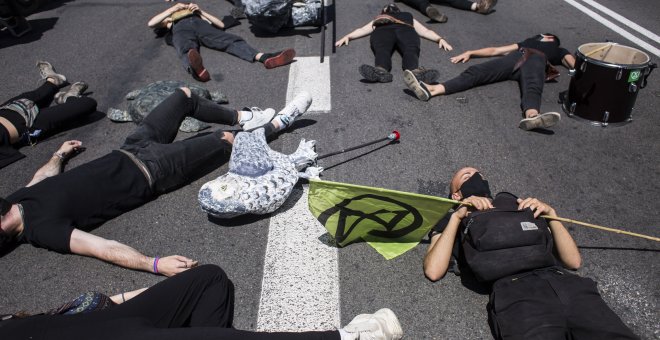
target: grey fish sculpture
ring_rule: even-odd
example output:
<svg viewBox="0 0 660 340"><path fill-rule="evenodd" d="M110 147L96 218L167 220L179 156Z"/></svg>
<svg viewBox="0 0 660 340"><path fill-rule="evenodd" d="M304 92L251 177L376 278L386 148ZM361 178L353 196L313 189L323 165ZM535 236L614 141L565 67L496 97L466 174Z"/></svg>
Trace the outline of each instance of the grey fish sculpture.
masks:
<svg viewBox="0 0 660 340"><path fill-rule="evenodd" d="M267 214L275 211L283 204L291 193L299 178L318 178L322 168L309 166L315 162L317 155L314 149L315 141L302 139L296 151L292 155L287 155L274 151L268 146L263 127L251 132L239 132L235 139L232 153L229 163L229 172L203 185L199 192L198 198L203 211L213 216L221 218L230 218L245 214Z"/></svg>
<svg viewBox="0 0 660 340"><path fill-rule="evenodd" d="M127 110L121 110L114 108L108 108L107 116L111 121L118 122L127 122L132 121L138 124L159 104L174 92L176 89L184 86L190 88L192 92L200 96L222 104L228 103L226 96L217 91L211 92L204 88L179 81L159 81L149 84L142 88L129 92L125 97L128 103ZM179 129L184 132L198 132L211 126L191 117L186 117L182 123Z"/></svg>

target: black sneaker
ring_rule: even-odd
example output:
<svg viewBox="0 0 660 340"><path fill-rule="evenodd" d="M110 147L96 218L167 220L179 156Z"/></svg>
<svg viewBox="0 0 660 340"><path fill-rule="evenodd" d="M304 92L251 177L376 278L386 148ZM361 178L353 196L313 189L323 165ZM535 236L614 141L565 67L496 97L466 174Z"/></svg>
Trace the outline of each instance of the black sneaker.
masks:
<svg viewBox="0 0 660 340"><path fill-rule="evenodd" d="M439 71L432 69L426 69L422 67L420 67L413 70L412 71L412 72L419 81L428 84L437 82L440 76Z"/></svg>
<svg viewBox="0 0 660 340"><path fill-rule="evenodd" d="M392 74L380 67L376 67L369 65L364 64L359 67L359 72L363 77L365 79L371 82L375 82L384 83L392 82L393 78Z"/></svg>
<svg viewBox="0 0 660 340"><path fill-rule="evenodd" d="M418 80L415 76L413 72L409 70L404 70L404 80L408 88L413 91L418 99L423 101L427 101L431 98L431 94L426 85Z"/></svg>
<svg viewBox="0 0 660 340"><path fill-rule="evenodd" d="M444 14L439 12L436 8L432 6L428 6L425 11L425 14L431 19L439 23L444 23L448 21L448 17Z"/></svg>

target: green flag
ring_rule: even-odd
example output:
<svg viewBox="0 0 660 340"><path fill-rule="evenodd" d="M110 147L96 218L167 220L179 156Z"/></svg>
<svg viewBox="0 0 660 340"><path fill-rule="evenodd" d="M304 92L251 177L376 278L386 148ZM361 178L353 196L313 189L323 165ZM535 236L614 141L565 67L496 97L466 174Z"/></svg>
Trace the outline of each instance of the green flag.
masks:
<svg viewBox="0 0 660 340"><path fill-rule="evenodd" d="M320 180L310 180L309 199L309 210L325 227L334 238L337 244L342 247L361 239L367 242L388 260L396 257L415 247L429 231L448 211L455 204L452 200L431 196L377 188Z"/></svg>

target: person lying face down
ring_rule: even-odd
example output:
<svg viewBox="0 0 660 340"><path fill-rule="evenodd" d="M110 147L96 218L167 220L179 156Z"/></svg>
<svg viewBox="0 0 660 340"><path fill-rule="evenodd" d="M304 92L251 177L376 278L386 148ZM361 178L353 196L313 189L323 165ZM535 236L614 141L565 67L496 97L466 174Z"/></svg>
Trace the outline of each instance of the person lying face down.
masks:
<svg viewBox="0 0 660 340"><path fill-rule="evenodd" d="M202 265L158 283L152 287L110 297L97 294L89 301L96 306L91 308L73 302L44 315L20 318L13 315L3 316L0 322L0 336L4 339L68 339L80 337L80 334L94 334L94 339L178 339L201 340L209 339L284 340L355 340L362 339L385 340L398 340L402 338L403 331L396 315L388 308L381 309L372 314L362 314L355 317L348 325L336 330L297 332L260 332L239 330L232 327L234 311L234 285L221 268L215 265Z"/></svg>
<svg viewBox="0 0 660 340"><path fill-rule="evenodd" d="M561 47L559 38L555 35L550 33L536 35L517 43L502 46L481 48L477 50L469 50L451 58L452 63L466 63L473 57L485 57L502 56L483 63L471 66L456 77L438 84L431 84L412 72L404 72L404 80L409 89L413 91L418 99L426 101L435 96L458 93L479 86L509 80L516 80L519 84L523 119L519 123L519 128L526 130L551 127L558 123L561 118L560 114L556 112L540 113L541 100L544 82L556 78L559 74L557 70L547 65L563 65L569 68L574 68L575 58L569 51Z"/></svg>
<svg viewBox="0 0 660 340"><path fill-rule="evenodd" d="M94 235L88 231L113 218L138 207L160 195L176 189L224 164L232 150L234 135L227 131L218 130L212 133L179 141L174 141L181 123L187 115L203 121L229 125L240 124L247 132L261 127L267 136L289 128L311 105L311 97L305 94L301 95L302 100L294 100L277 114L273 109L262 110L258 108L234 110L197 96L185 87L177 90L154 109L117 150L63 173L63 162L83 145L80 141L66 141L49 161L37 171L30 183L0 201L1 210L0 227L0 252L9 251L15 244L26 243L65 254L70 253L97 258L123 267L171 276L195 266L197 261L177 255L160 258L144 255L130 246Z"/></svg>
<svg viewBox="0 0 660 340"><path fill-rule="evenodd" d="M561 222L551 219L546 222L540 215L556 217L556 210L549 205L533 197L521 198L505 192L492 196L489 184L475 167L465 167L455 172L450 183L450 197L472 205L460 205L436 225L431 233L431 242L423 261L425 277L433 281L441 280L447 272L452 261L452 250L457 246L458 264L462 276L471 271L476 278L489 284L491 292L488 308L493 334L497 339L528 339L532 338L553 339L638 339L602 299L593 280L575 275L569 271L579 269L582 260L578 249L570 234Z"/></svg>

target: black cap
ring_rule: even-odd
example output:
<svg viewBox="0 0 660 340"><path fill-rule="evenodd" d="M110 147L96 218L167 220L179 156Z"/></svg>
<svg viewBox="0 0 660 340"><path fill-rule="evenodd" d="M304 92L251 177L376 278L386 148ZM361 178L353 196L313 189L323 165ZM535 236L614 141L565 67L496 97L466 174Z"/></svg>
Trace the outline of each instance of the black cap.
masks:
<svg viewBox="0 0 660 340"><path fill-rule="evenodd" d="M3 198L0 198L0 215L5 215L11 208L12 204L8 201Z"/></svg>

